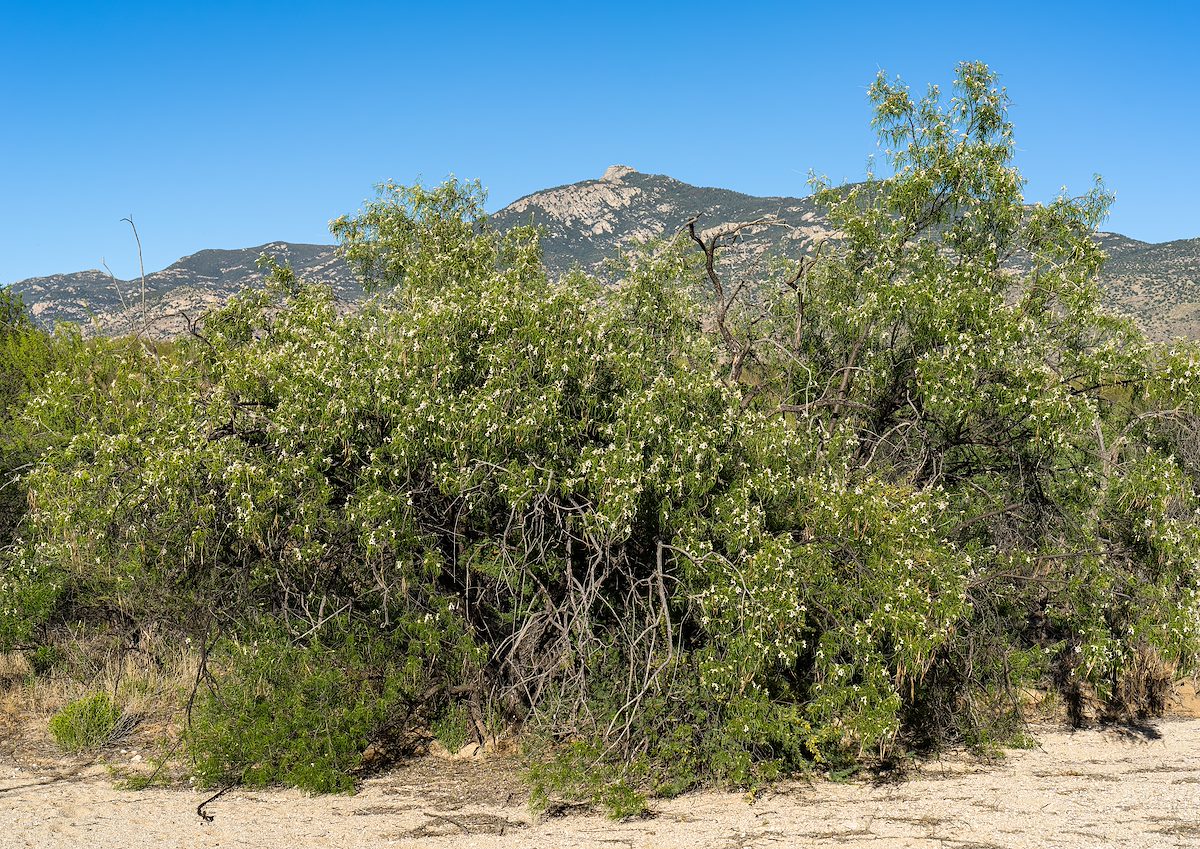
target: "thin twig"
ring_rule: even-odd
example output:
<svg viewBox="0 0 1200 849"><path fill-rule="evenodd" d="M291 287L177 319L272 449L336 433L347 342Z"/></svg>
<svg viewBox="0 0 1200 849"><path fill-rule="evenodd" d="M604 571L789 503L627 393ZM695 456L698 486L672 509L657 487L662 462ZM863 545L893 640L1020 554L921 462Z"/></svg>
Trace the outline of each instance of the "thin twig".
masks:
<svg viewBox="0 0 1200 849"><path fill-rule="evenodd" d="M199 804L196 809L197 815L206 822L209 823L214 822L215 816L206 812L205 807L220 798L225 794L239 785L241 781L228 784Z"/></svg>
<svg viewBox="0 0 1200 849"><path fill-rule="evenodd" d="M130 224L136 242L139 262L140 281L141 289L141 302L142 324L140 329L136 336L140 338L148 326L146 302L146 280L144 266L142 246L139 235L131 213L127 218L120 219Z"/></svg>

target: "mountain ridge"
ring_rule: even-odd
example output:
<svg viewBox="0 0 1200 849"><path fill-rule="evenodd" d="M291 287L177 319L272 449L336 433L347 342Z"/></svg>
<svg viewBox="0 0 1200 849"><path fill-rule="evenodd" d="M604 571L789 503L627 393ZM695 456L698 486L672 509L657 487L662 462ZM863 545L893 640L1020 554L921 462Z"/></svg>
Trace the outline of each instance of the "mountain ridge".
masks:
<svg viewBox="0 0 1200 849"><path fill-rule="evenodd" d="M665 175L647 174L625 165L613 165L600 177L525 194L489 217L502 230L524 223L541 228L544 260L553 275L578 267L604 275L607 260L634 240L666 236L681 230L694 218L700 229L737 224L748 225L724 256L738 267L749 268L775 253L796 255L804 245L831 233L814 199L783 196L759 197L724 188L693 186ZM274 241L243 249L203 249L187 255L166 268L146 275L147 314L155 316L151 335L168 336L184 332L188 321L264 276L255 263L263 252L292 265L300 277L331 283L340 297L353 301L363 291L333 245ZM1152 338L1200 337L1200 237L1153 244L1112 232L1097 232L1096 239L1110 257L1100 278L1108 306L1137 320ZM43 325L65 320L81 323L94 332L113 334L136 330L142 323L140 279L117 280L98 268L84 271L31 278L11 284Z"/></svg>

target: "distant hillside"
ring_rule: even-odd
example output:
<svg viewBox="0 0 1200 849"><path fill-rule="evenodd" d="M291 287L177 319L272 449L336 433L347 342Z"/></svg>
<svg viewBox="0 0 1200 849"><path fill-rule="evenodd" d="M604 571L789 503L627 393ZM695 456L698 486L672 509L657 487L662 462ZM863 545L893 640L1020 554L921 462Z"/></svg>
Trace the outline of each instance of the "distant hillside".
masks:
<svg viewBox="0 0 1200 849"><path fill-rule="evenodd" d="M1200 238L1154 244L1144 243L1126 239L1122 250L1109 250L1109 257L1103 276L1107 300L1116 308L1134 317L1151 336L1159 339L1181 336L1200 338Z"/></svg>
<svg viewBox="0 0 1200 849"><path fill-rule="evenodd" d="M613 166L599 179L544 190L519 199L491 218L500 229L531 223L543 229L545 261L554 274L578 267L600 272L621 247L639 239L675 234L695 216L701 229L736 223L763 222L744 231L729 258L747 268L772 253L798 254L804 243L829 233L819 209L811 199L751 196L724 189L697 187L660 175L643 174L625 166ZM147 311L155 320L149 332L168 336L184 330L182 313L192 317L262 277L254 262L264 252L292 263L300 277L331 282L343 298L352 299L362 295L352 275L331 246L277 242L242 250L204 250L147 277ZM1152 245L1110 232L1096 236L1110 257L1102 281L1111 308L1133 317L1155 338L1200 337L1200 238ZM139 281L114 281L102 272L93 270L24 280L14 284L41 322L64 320L92 324L107 333L127 332L141 323Z"/></svg>
<svg viewBox="0 0 1200 849"><path fill-rule="evenodd" d="M334 246L273 242L261 246L236 250L208 249L185 257L165 269L146 275L146 313L150 322L148 332L155 336L174 336L186 330L185 316L193 320L204 311L223 302L231 295L263 278L255 262L265 253L292 264L299 275L307 279L328 281L347 299L359 298L362 293L348 267L336 256ZM103 333L118 334L133 331L141 324L141 280L115 280L103 271L90 270L24 280L12 285L30 307L35 318L46 325L61 321L77 322L86 327L98 327Z"/></svg>

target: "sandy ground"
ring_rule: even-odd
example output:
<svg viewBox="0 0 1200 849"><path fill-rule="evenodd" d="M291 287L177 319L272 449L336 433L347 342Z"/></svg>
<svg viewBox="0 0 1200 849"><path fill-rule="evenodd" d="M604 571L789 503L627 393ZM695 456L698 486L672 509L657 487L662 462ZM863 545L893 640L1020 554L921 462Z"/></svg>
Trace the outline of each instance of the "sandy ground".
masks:
<svg viewBox="0 0 1200 849"><path fill-rule="evenodd" d="M1200 847L1200 719L1167 719L1139 731L1038 729L1039 746L985 764L960 755L926 763L903 780L884 783L793 782L752 800L735 793L704 792L657 802L649 819L619 823L585 813L533 819L511 763L497 756L468 762L425 758L365 784L356 796L310 798L296 791L231 791L207 807L213 822L202 821L195 808L208 794L180 789L115 790L104 766L34 770L0 759L0 847L94 847L100 849L147 847L382 847L593 847L716 847L952 847L959 849L1002 847Z"/></svg>

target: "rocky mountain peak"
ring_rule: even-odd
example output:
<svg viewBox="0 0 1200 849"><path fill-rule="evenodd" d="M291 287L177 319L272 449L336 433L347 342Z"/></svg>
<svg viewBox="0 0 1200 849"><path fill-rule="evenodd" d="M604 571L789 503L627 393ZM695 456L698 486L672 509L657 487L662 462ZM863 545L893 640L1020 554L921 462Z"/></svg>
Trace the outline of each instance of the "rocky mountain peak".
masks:
<svg viewBox="0 0 1200 849"><path fill-rule="evenodd" d="M621 182L627 175L639 173L633 168L627 165L615 164L608 167L601 178L602 182Z"/></svg>

